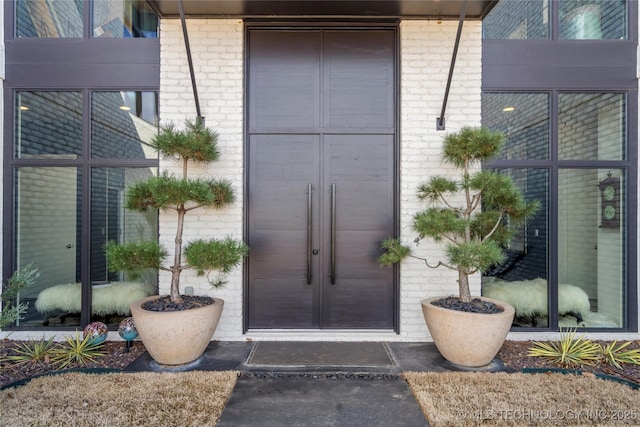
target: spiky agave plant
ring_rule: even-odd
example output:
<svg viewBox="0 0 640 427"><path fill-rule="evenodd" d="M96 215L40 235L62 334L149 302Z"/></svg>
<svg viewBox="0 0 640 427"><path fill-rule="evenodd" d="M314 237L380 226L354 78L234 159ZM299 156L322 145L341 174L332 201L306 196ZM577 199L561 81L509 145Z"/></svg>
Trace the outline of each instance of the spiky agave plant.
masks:
<svg viewBox="0 0 640 427"><path fill-rule="evenodd" d="M458 132L447 135L444 139L442 159L460 171L460 179L453 179L442 176L434 176L418 187L418 197L430 206L414 216L413 228L418 234L415 243L426 237L446 244L446 260L434 262L413 255L410 248L396 238L386 239L382 245L384 252L378 260L381 265L392 265L407 257L419 258L430 268L444 267L458 272L459 300L465 304L472 301L469 285L469 276L504 261L505 257L504 248L508 243L516 226L520 225L534 214L538 207L538 202L525 202L522 194L510 177L491 170L478 170L481 162L491 159L499 152L504 140L503 134L491 131L483 127L464 127Z"/></svg>
<svg viewBox="0 0 640 427"><path fill-rule="evenodd" d="M128 209L144 212L150 209L169 210L176 212L177 219L173 258L170 266L164 266L162 262L167 255L167 250L156 241L133 242L121 245L111 242L105 246L110 269L114 271L127 271L135 277L148 268L171 272L170 300L175 303L181 303L180 282L181 273L188 269L195 269L199 275L216 271L226 273L239 264L249 250L243 242L231 238L219 239L198 239L183 246L183 238L186 214L198 208L210 208L219 209L232 203L235 198L230 181L225 179L192 179L188 177L188 166L192 163L209 163L218 160L220 154L217 145L218 133L205 127L201 121L187 121L184 130L177 129L174 125L164 126L150 144L164 157L181 161L182 176L175 176L165 172L144 182L137 183L128 189L126 205ZM215 286L219 286L224 282L219 279L209 282Z"/></svg>

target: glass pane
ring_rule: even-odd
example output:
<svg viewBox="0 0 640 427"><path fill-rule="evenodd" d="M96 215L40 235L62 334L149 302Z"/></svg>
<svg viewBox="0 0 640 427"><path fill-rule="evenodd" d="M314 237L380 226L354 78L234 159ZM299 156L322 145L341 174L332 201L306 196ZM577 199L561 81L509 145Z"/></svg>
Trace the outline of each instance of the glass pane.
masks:
<svg viewBox="0 0 640 427"><path fill-rule="evenodd" d="M16 0L16 37L62 38L83 38L83 0Z"/></svg>
<svg viewBox="0 0 640 427"><path fill-rule="evenodd" d="M560 327L576 326L598 328L612 327L616 328L623 327L625 301L624 282L625 254L624 250L625 220L624 174L622 170L572 169L560 169L559 176L558 253L558 264Z"/></svg>
<svg viewBox="0 0 640 427"><path fill-rule="evenodd" d="M15 117L15 133L14 150L16 158L41 158L74 159L81 155L82 151L82 92L18 92L16 96Z"/></svg>
<svg viewBox="0 0 640 427"><path fill-rule="evenodd" d="M559 151L558 156L560 160L622 160L624 156L626 133L625 119L626 115L625 98L624 94L602 94L585 93L581 94L559 94Z"/></svg>
<svg viewBox="0 0 640 427"><path fill-rule="evenodd" d="M545 169L505 169L500 172L510 176L522 192L527 202L538 200L540 207L535 215L516 231L506 249L507 260L502 264L492 267L482 275L482 292L484 296L504 301L514 306L516 312L513 327L548 327L548 300L547 296L549 221L548 209L549 203L549 171ZM526 292L531 295L525 299L521 298Z"/></svg>
<svg viewBox="0 0 640 427"><path fill-rule="evenodd" d="M626 14L626 0L560 0L560 39L625 39L627 35L626 26L627 19Z"/></svg>
<svg viewBox="0 0 640 427"><path fill-rule="evenodd" d="M93 158L154 159L158 157L157 152L147 144L157 134L158 128L158 98L156 92L94 92L92 98L91 149Z"/></svg>
<svg viewBox="0 0 640 427"><path fill-rule="evenodd" d="M157 38L158 30L158 20L157 16L144 0L93 0L93 37L100 38L115 38L132 37Z"/></svg>
<svg viewBox="0 0 640 427"><path fill-rule="evenodd" d="M544 39L549 37L549 13L550 9L548 0L500 0L483 21L483 37L486 39Z"/></svg>
<svg viewBox="0 0 640 427"><path fill-rule="evenodd" d="M109 240L119 243L151 239L155 240L158 236L158 211L142 213L125 209L125 195L127 187L157 174L157 167L152 168L92 168L91 185L91 279L93 288L92 297L92 320L103 322L114 327L125 317L130 316L129 305L135 300L155 293L157 286L157 271L151 271L136 280L132 280L122 273L108 271L104 246Z"/></svg>
<svg viewBox="0 0 640 427"><path fill-rule="evenodd" d="M506 134L506 141L497 159L514 160L543 160L549 158L550 125L549 95L545 93L483 93L482 98L482 124L493 130L498 130Z"/></svg>
<svg viewBox="0 0 640 427"><path fill-rule="evenodd" d="M36 284L20 293L19 300L29 303L29 310L19 326L76 326L80 324L81 297L80 276L80 257L82 249L80 245L81 187L80 169L75 168L35 167L26 167L17 169L15 183L15 221L16 251L15 256L17 268L22 268L30 263L39 270L40 276Z"/></svg>

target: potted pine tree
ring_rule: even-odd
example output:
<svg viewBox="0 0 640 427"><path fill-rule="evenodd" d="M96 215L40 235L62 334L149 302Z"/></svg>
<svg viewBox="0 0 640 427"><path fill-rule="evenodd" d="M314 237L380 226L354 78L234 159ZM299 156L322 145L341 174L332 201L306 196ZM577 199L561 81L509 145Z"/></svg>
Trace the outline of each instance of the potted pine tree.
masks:
<svg viewBox="0 0 640 427"><path fill-rule="evenodd" d="M184 129L178 129L172 124L163 127L150 144L164 157L179 160L182 171L182 176L175 176L165 172L128 188L126 202L127 209L144 212L150 209L175 212L176 228L172 260L167 267L163 263L169 252L156 241L144 241L121 244L110 242L105 246L110 270L127 272L134 277L151 268L171 273L170 295L148 297L133 303L131 309L137 331L147 350L156 362L166 365L176 365L188 363L200 357L213 336L222 312L224 301L220 298L181 294L180 287L181 272L192 268L201 276L206 274L210 284L215 287L223 286L222 276L241 263L249 250L243 242L228 237L224 239L198 239L183 245L183 238L186 214L196 209L207 208L221 209L234 201L234 192L230 182L225 179L194 179L188 177L188 166L193 163L210 163L218 160L220 154L217 145L218 133L205 127L200 120L193 122L187 121ZM210 275L217 271L219 275L213 279Z"/></svg>
<svg viewBox="0 0 640 427"><path fill-rule="evenodd" d="M385 240L382 245L384 252L379 258L380 265L391 265L409 257L422 260L428 268L444 268L456 271L458 276L458 296L429 298L421 302L424 316L435 345L446 360L462 366L475 367L487 365L499 350L512 324L514 308L503 302L482 297L472 298L469 285L469 276L504 262L506 247L515 229L534 214L540 204L525 201L522 194L509 176L493 171L480 169L480 163L492 158L499 152L504 140L503 134L481 127L464 127L458 132L447 135L444 139L442 156L444 163L451 165L461 174L458 180L442 176L433 176L418 187L418 197L427 203L428 208L415 214L412 227L418 234L415 243L427 237L445 244L445 259L433 262L413 254L411 248L395 238Z"/></svg>

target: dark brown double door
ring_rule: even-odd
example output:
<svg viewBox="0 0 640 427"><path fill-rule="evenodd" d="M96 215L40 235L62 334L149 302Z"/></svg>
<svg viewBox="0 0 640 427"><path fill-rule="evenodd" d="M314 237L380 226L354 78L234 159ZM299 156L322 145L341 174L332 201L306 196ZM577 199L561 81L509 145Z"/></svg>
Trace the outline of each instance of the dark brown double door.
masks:
<svg viewBox="0 0 640 427"><path fill-rule="evenodd" d="M248 262L247 325L251 329L272 328L313 329L317 328L394 329L396 290L392 269L380 268L376 261L382 240L394 234L394 167L396 110L395 103L395 30L266 30L249 30L248 55L248 240L251 250Z"/></svg>

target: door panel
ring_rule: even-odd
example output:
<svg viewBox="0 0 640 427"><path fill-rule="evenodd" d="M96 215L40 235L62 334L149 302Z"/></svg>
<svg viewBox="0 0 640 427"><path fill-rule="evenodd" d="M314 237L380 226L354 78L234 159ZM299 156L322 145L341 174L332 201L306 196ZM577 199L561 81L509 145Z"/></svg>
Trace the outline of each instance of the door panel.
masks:
<svg viewBox="0 0 640 427"><path fill-rule="evenodd" d="M248 240L252 251L249 258L247 328L357 328L394 329L396 292L393 270L380 268L376 263L381 241L394 234L395 140L395 31L304 31L254 30L249 33L248 142ZM331 279L332 259L336 273L335 284ZM332 221L335 221L335 238L332 242ZM333 205L332 188L336 189Z"/></svg>
<svg viewBox="0 0 640 427"><path fill-rule="evenodd" d="M366 31L362 32L328 32L324 34L324 54L325 121L325 127L335 129L365 129L369 134L375 129L393 130L395 117L394 111L394 39L388 31Z"/></svg>
<svg viewBox="0 0 640 427"><path fill-rule="evenodd" d="M252 33L250 40L251 67L249 73L251 93L249 122L251 131L280 130L318 129L320 120L320 32L296 31L294 38L290 32L260 31Z"/></svg>
<svg viewBox="0 0 640 427"><path fill-rule="evenodd" d="M380 242L393 234L393 137L389 135L326 135L324 139L324 188L330 190L334 183L336 195L335 224L335 265L336 275L335 284L324 284L323 289L323 326L328 327L351 327L390 328L393 324L393 308L394 294L392 269L379 268L376 260L380 253ZM327 231L331 226L331 206L325 202L323 218ZM324 247L331 247L331 234L325 231ZM330 259L326 268L330 271Z"/></svg>
<svg viewBox="0 0 640 427"><path fill-rule="evenodd" d="M317 189L318 179L318 137L314 135L255 135L250 138L249 152L251 176L249 185L248 202L251 208L249 218L251 258L249 265L250 288L249 293L249 313L250 327L261 328L279 327L284 328L306 328L318 326L318 317L312 308L317 297L317 288L307 285L308 213L308 184ZM317 203L312 205L314 219L318 218ZM318 271L317 265L313 271Z"/></svg>

